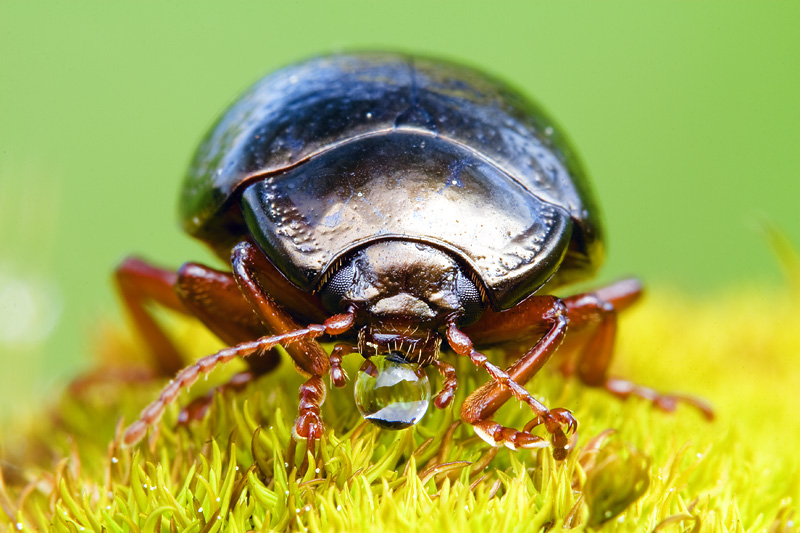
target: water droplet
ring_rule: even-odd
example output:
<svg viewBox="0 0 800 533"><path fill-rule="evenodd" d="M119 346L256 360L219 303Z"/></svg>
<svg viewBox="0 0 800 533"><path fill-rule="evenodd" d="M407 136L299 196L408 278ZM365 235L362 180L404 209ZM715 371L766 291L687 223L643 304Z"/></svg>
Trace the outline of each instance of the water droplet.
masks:
<svg viewBox="0 0 800 533"><path fill-rule="evenodd" d="M385 429L401 429L409 427L417 423L427 411L430 398L430 385L426 374L419 365L406 361L400 352L392 352L388 354L374 356L364 362L358 374L355 386L355 395L356 405L364 418Z"/></svg>

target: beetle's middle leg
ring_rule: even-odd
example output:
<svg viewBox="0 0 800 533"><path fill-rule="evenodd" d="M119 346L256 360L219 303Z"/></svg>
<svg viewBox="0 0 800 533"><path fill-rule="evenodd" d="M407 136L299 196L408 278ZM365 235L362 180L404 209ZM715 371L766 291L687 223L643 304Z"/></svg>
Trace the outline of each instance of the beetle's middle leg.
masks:
<svg viewBox="0 0 800 533"><path fill-rule="evenodd" d="M617 313L631 304L641 296L642 288L637 280L624 280L592 292L577 295L563 299L568 311L570 329L577 332L584 344L579 350L576 365L569 361L561 368L566 375L575 374L586 384L595 387L602 387L617 397L624 399L632 395L646 399L664 411L673 411L679 402L684 402L696 408L708 419L713 419L713 409L702 399L680 393L661 393L651 388L636 384L627 380L609 376L608 372L614 349L617 325Z"/></svg>

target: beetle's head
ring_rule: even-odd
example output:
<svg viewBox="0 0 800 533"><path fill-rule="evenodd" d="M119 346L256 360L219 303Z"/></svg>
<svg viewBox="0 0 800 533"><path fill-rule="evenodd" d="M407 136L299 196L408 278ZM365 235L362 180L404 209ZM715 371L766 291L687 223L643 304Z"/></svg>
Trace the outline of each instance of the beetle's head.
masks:
<svg viewBox="0 0 800 533"><path fill-rule="evenodd" d="M357 404L366 418L384 427L399 428L413 424L424 414L431 393L423 367L437 361L444 329L448 323L468 324L478 319L485 306L481 291L468 275L468 271L450 254L438 248L418 242L401 240L386 240L373 243L347 256L329 277L320 292L323 302L332 313L354 308L360 329L358 333L358 351L366 359L356 383Z"/></svg>
<svg viewBox="0 0 800 533"><path fill-rule="evenodd" d="M328 277L320 292L323 302L330 311L339 312L355 306L362 323L376 335L403 335L422 339L436 336L452 319L463 325L475 322L485 307L479 287L469 277L466 270L451 254L430 245L407 240L385 240L373 243L347 256Z"/></svg>

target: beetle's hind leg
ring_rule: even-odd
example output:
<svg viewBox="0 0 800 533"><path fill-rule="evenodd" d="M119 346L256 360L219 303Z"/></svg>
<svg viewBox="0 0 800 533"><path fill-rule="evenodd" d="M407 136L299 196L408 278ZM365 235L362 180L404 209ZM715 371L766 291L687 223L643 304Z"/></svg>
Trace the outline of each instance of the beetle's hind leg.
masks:
<svg viewBox="0 0 800 533"><path fill-rule="evenodd" d="M137 258L130 257L124 260L115 270L115 279L126 310L150 350L155 367L162 376L172 376L183 367L183 356L155 319L148 308L148 304L152 302L172 310L189 315L189 311L183 304L174 289L178 274L173 271L159 268Z"/></svg>
<svg viewBox="0 0 800 533"><path fill-rule="evenodd" d="M127 311L149 348L160 374L170 377L183 368L185 359L178 348L151 314L149 304L153 303L198 319L211 331L227 344L232 345L257 338L268 333L239 291L234 278L228 273L222 272L194 263L186 263L177 272L157 267L137 258L127 258L116 270L115 277ZM250 362L256 373L263 373L272 369L278 361L276 353L274 357Z"/></svg>
<svg viewBox="0 0 800 533"><path fill-rule="evenodd" d="M651 388L639 385L627 380L609 376L608 372L613 353L617 327L617 313L630 305L640 297L643 288L636 279L627 279L592 292L577 295L563 299L567 308L571 334L575 332L576 341L586 342L579 350L576 364L568 362L562 368L565 374L577 374L581 381L590 386L602 387L617 397L624 399L632 395L640 397L652 402L655 406L665 411L673 411L681 401L696 408L708 419L713 419L713 410L708 403L699 398L679 393L661 393Z"/></svg>
<svg viewBox="0 0 800 533"><path fill-rule="evenodd" d="M235 345L270 333L259 320L240 292L232 275L195 263L186 263L176 272L154 266L140 259L128 258L117 269L116 278L125 304L134 323L149 347L160 374L173 376L184 366L181 352L151 314L148 304L155 303L172 310L197 318L211 331L228 345ZM280 361L279 353L271 350L248 359L249 370L236 375L227 383L214 389L204 396L197 398L183 408L179 416L179 423L185 423L203 418L216 393L228 390L238 390L257 377L274 369Z"/></svg>

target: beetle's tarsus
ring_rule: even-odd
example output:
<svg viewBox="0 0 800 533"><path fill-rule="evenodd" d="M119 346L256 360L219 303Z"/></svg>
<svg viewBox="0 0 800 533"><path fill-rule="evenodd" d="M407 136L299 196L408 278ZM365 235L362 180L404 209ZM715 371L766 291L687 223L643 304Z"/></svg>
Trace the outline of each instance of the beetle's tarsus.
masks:
<svg viewBox="0 0 800 533"><path fill-rule="evenodd" d="M548 441L527 431L521 431L505 427L491 420L484 420L474 423L473 427L476 434L489 444L493 446L497 446L504 445L512 450L542 448L550 446Z"/></svg>
<svg viewBox="0 0 800 533"><path fill-rule="evenodd" d="M666 412L674 412L680 403L684 403L696 409L708 420L713 420L715 416L713 407L706 400L689 395L674 393L661 393L651 388L636 384L630 381L617 378L608 378L603 385L606 390L615 396L624 400L631 396L636 396L651 402L657 408Z"/></svg>
<svg viewBox="0 0 800 533"><path fill-rule="evenodd" d="M437 369L444 379L441 389L434 398L434 404L438 409L443 409L449 406L452 402L454 398L454 394L458 383L455 368L448 363L438 359L432 363Z"/></svg>
<svg viewBox="0 0 800 533"><path fill-rule="evenodd" d="M534 419L525 426L524 430L529 431L533 428L543 424L546 430L550 433L561 431L568 435L577 433L578 423L571 411L564 408L554 408Z"/></svg>
<svg viewBox="0 0 800 533"><path fill-rule="evenodd" d="M341 365L344 355L346 355L357 352L357 349L352 345L344 343L337 343L334 347L329 357L330 365L331 380L334 386L338 388L341 388L345 386L348 377Z"/></svg>
<svg viewBox="0 0 800 533"><path fill-rule="evenodd" d="M563 460L566 456L570 447L570 438L577 433L578 423L573 414L568 410L564 408L554 408L532 420L522 429L525 431L530 431L539 425L543 425L551 437L554 458L558 460Z"/></svg>
<svg viewBox="0 0 800 533"><path fill-rule="evenodd" d="M321 419L320 408L325 399L326 393L326 389L323 381L320 376L314 376L309 379L300 387L299 394L298 417L295 421L293 428L293 436L303 439L311 440L315 440L321 437L324 430L324 425Z"/></svg>
<svg viewBox="0 0 800 533"><path fill-rule="evenodd" d="M550 329L538 343L506 371L491 363L485 355L475 350L468 336L451 323L447 331L448 341L456 352L469 357L473 364L486 370L492 378L492 382L488 383L473 393L462 406L461 415L464 420L472 424L481 438L494 445L503 444L510 448L542 447L552 444L554 457L560 460L566 457L569 446L569 435L574 433L578 423L569 411L561 408L549 410L516 381L517 376L524 382L531 378L557 348L565 335L567 322L564 314L565 306L558 299L548 299L543 311L553 320ZM536 413L536 418L521 431L499 425L488 419L511 396L526 404ZM550 435L551 443L529 432L541 423Z"/></svg>
<svg viewBox="0 0 800 533"><path fill-rule="evenodd" d="M313 376L300 386L299 397L298 416L294 423L287 456L287 470L291 470L295 461L295 451L299 441L305 441L306 445L304 455L304 459L299 469L300 474L305 474L309 464L308 456L315 457L316 442L324 435L324 424L321 418L320 408L325 399L326 393L324 382L320 376Z"/></svg>

